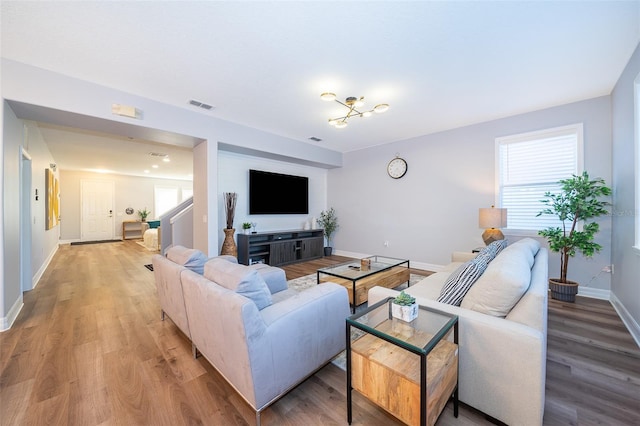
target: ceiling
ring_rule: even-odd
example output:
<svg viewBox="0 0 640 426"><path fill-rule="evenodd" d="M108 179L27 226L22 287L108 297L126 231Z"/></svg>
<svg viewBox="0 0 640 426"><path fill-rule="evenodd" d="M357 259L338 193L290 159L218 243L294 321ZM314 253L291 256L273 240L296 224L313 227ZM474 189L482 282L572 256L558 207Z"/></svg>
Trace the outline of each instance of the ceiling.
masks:
<svg viewBox="0 0 640 426"><path fill-rule="evenodd" d="M1 32L3 57L208 115L341 152L347 152L549 107L609 94L640 39L640 1L512 1L332 2L328 1L182 2L19 2L1 1ZM390 104L389 112L371 117L352 119L344 130L328 126L328 118L344 115L347 109L334 102L322 102L320 93L334 92L340 98L365 96L364 110L382 102ZM57 161L61 162L65 139L77 148L87 141L67 136L62 128L50 127L42 130ZM215 106L209 112L189 105L190 98ZM323 140L315 142L308 139L313 136Z"/></svg>

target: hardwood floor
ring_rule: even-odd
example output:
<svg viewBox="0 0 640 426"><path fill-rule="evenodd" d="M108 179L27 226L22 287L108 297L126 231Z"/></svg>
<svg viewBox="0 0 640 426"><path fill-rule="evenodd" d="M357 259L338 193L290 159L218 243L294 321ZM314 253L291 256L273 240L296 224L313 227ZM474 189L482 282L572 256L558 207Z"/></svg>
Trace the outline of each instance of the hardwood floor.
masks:
<svg viewBox="0 0 640 426"><path fill-rule="evenodd" d="M255 414L204 358L192 359L190 344L169 319L161 321L152 273L142 265L150 263L152 254L132 241L61 247L36 288L25 295L23 308L12 329L0 334L0 425L254 425ZM545 425L579 424L640 425L640 352L608 302L580 298L575 304L550 303ZM262 416L263 425L346 425L345 372L329 364L266 410ZM354 392L354 425L394 425L400 423ZM463 405L456 420L449 403L437 425L490 425L483 415ZM289 279L313 273L319 267L348 260L337 256L285 267Z"/></svg>

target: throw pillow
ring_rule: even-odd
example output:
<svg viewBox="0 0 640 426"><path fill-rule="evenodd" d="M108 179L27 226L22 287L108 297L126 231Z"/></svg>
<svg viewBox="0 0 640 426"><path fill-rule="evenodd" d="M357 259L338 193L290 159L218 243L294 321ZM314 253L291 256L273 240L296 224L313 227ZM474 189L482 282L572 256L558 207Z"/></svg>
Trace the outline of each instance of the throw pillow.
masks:
<svg viewBox="0 0 640 426"><path fill-rule="evenodd" d="M223 259L214 258L206 262L204 269L204 277L226 288L252 300L260 310L272 304L273 303L269 289L266 283L256 270L251 269L244 265L233 263Z"/></svg>
<svg viewBox="0 0 640 426"><path fill-rule="evenodd" d="M480 251L477 258L481 258L485 260L487 264L491 262L508 244L507 240L498 240L491 243Z"/></svg>
<svg viewBox="0 0 640 426"><path fill-rule="evenodd" d="M202 251L195 249L189 249L180 245L176 245L168 249L166 253L168 259L185 267L201 275L204 273L204 265L208 260L206 255Z"/></svg>
<svg viewBox="0 0 640 426"><path fill-rule="evenodd" d="M452 273L443 285L442 289L437 301L457 306L459 307L464 297L471 287L483 273L487 267L487 263L482 259L477 258L465 263Z"/></svg>

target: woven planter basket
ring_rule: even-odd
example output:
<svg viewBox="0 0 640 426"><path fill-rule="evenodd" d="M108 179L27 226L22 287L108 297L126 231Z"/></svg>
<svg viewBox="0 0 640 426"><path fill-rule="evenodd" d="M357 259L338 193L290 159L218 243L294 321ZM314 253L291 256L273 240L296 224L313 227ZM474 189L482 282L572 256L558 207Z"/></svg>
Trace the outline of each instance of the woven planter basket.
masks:
<svg viewBox="0 0 640 426"><path fill-rule="evenodd" d="M578 289L579 283L571 281L567 281L567 283L562 283L558 281L553 279L549 279L549 286L551 293L551 297L556 300L568 302L575 302L576 294L578 293Z"/></svg>

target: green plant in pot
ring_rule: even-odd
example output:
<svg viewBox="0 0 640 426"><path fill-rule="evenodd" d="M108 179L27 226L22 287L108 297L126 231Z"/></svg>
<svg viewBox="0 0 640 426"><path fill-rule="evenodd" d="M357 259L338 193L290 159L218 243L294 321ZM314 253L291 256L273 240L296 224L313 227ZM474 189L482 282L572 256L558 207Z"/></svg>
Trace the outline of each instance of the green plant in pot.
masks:
<svg viewBox="0 0 640 426"><path fill-rule="evenodd" d="M391 308L392 310L392 316L401 320L409 322L414 320L418 314L418 306L415 297L408 294L401 290L400 294L393 299Z"/></svg>
<svg viewBox="0 0 640 426"><path fill-rule="evenodd" d="M327 245L324 249L324 255L329 257L332 253L332 242L333 236L335 232L339 227L338 223L338 219L334 208L332 207L328 210L320 212L320 217L317 224L324 229L324 234L327 241Z"/></svg>
<svg viewBox="0 0 640 426"><path fill-rule="evenodd" d="M145 222L150 213L145 207L143 210L138 210L137 212L142 222Z"/></svg>
<svg viewBox="0 0 640 426"><path fill-rule="evenodd" d="M252 225L250 222L244 222L242 225L242 229L244 230L245 234L248 234L250 229L251 229Z"/></svg>
<svg viewBox="0 0 640 426"><path fill-rule="evenodd" d="M574 175L570 178L559 181L562 189L557 193L545 192L545 199L540 201L548 207L536 215L555 215L560 221L562 226L550 227L537 233L546 238L552 251L560 253L560 278L550 278L549 282L552 298L563 301L574 302L578 289L578 283L567 279L568 264L570 257L576 256L577 251L588 257L601 250L601 246L594 241L594 236L600 230L597 222L590 220L608 213L607 207L610 203L600 199L611 194L611 189L607 187L604 180L600 178L591 179L586 171L579 175ZM579 229L579 223L583 223L583 228Z"/></svg>

